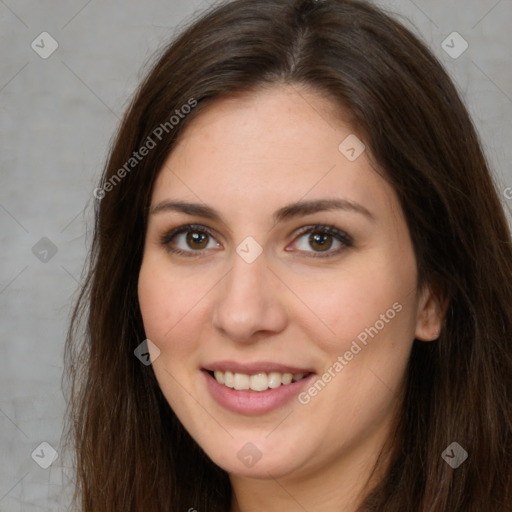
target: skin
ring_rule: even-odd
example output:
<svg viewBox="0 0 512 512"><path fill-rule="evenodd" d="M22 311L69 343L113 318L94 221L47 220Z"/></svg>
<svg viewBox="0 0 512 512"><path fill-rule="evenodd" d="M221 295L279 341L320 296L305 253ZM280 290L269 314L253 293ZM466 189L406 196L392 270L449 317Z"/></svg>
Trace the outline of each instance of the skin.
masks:
<svg viewBox="0 0 512 512"><path fill-rule="evenodd" d="M163 393L184 426L212 460L230 474L234 497L231 511L354 511L359 500L369 489L370 472L393 424L406 366L414 337L428 342L436 338L441 327L442 313L434 294L427 288L418 290L416 260L404 217L392 187L370 165L367 149L354 161L349 161L337 148L352 131L329 100L310 90L288 85L279 85L213 102L191 122L160 172L151 199L151 209L169 199L206 204L219 212L221 221L164 209L150 214L139 281L139 300L147 337L161 350L152 365ZM319 377L348 349L360 333L377 322L397 302L402 308L307 405L293 399L276 410L254 416L235 413L222 408L209 394L201 368L215 360L272 361L315 370ZM290 203L322 198L350 200L369 210L372 218L352 209L322 211L274 223L273 212ZM161 239L173 228L191 223L209 228L212 234L204 243L188 244L183 233L166 245L196 254L195 258L169 252ZM309 234L297 234L300 228L317 224L332 225L349 234L354 244L348 247L327 234L327 251L308 241ZM235 250L248 235L254 238L264 251L251 263L247 263ZM245 467L236 454L249 441L261 452L261 459L251 467Z"/></svg>

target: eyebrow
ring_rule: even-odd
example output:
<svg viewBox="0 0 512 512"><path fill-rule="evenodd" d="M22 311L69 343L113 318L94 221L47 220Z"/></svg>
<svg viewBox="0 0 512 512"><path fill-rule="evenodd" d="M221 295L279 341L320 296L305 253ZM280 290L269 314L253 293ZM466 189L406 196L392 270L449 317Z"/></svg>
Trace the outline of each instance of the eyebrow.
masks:
<svg viewBox="0 0 512 512"><path fill-rule="evenodd" d="M289 204L277 210L273 215L274 224L287 220L323 211L341 210L353 212L361 214L370 220L375 221L375 216L366 208L360 204L346 199L316 199L318 200L302 201ZM220 214L214 209L204 204L179 201L164 200L151 208L149 213L152 215L164 212L173 211L184 213L193 216L198 216L222 223L225 223Z"/></svg>

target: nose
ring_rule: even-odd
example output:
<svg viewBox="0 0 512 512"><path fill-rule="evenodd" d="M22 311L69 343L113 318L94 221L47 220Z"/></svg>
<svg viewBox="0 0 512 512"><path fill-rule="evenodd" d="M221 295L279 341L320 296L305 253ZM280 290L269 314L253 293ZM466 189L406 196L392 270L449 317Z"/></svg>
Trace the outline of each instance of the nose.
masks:
<svg viewBox="0 0 512 512"><path fill-rule="evenodd" d="M268 266L263 252L253 263L248 263L237 254L234 255L232 268L217 288L213 313L213 326L226 337L238 343L253 343L265 335L277 334L285 328L288 320L286 308L283 303L283 297L280 293L282 283Z"/></svg>

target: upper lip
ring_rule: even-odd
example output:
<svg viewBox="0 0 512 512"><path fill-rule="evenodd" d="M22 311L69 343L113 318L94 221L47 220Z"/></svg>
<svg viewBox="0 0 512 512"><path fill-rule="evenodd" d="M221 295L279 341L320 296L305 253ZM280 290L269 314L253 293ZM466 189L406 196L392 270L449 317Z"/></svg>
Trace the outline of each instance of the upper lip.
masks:
<svg viewBox="0 0 512 512"><path fill-rule="evenodd" d="M263 361L248 363L242 363L234 361L218 361L206 365L202 368L209 371L229 371L233 373L239 373L251 375L259 373L268 373L272 372L298 374L301 373L314 373L312 369L281 364L273 362Z"/></svg>

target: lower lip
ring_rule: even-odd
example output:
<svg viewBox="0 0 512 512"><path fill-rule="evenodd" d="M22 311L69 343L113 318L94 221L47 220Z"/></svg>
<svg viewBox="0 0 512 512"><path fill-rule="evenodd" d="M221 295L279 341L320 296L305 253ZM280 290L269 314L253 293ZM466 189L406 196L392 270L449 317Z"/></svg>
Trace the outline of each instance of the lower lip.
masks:
<svg viewBox="0 0 512 512"><path fill-rule="evenodd" d="M255 415L267 413L280 407L291 400L298 395L314 376L312 373L304 379L261 392L249 390L238 391L221 384L205 370L202 371L205 376L208 389L214 399L223 407L233 412L248 415Z"/></svg>

